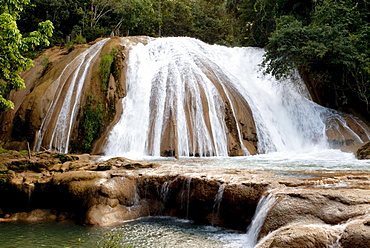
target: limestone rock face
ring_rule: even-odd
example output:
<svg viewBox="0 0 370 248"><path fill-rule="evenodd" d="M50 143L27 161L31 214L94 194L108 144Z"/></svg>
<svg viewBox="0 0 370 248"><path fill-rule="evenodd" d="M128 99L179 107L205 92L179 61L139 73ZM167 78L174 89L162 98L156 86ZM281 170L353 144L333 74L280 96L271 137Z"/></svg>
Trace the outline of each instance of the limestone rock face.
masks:
<svg viewBox="0 0 370 248"><path fill-rule="evenodd" d="M367 142L365 143L358 149L356 153L356 157L359 159L370 159L370 142Z"/></svg>
<svg viewBox="0 0 370 248"><path fill-rule="evenodd" d="M328 138L328 141L332 148L336 148L344 146L355 146L360 144L369 140L367 135L370 133L370 129L368 125L364 122L356 117L344 114L342 114L340 119L335 118L328 121L327 125L326 134Z"/></svg>
<svg viewBox="0 0 370 248"><path fill-rule="evenodd" d="M367 218L356 220L348 224L345 229L340 239L340 243L342 248L348 248L352 247L361 248L370 247L370 219L368 216Z"/></svg>
<svg viewBox="0 0 370 248"><path fill-rule="evenodd" d="M278 200L274 207L269 213L265 223L259 235L264 236L270 232L290 223L300 222L305 223L329 224L334 225L345 222L347 220L364 214L368 208L368 203L370 200L370 189L353 189L349 190L345 189L321 189L296 189L292 192L288 190L281 194L277 194Z"/></svg>
<svg viewBox="0 0 370 248"><path fill-rule="evenodd" d="M338 238L340 231L334 229L329 226L320 225L314 224L306 224L304 225L295 223L286 226L275 231L268 236L257 244L256 248L271 248L275 247L284 248L309 248L328 247L334 243Z"/></svg>

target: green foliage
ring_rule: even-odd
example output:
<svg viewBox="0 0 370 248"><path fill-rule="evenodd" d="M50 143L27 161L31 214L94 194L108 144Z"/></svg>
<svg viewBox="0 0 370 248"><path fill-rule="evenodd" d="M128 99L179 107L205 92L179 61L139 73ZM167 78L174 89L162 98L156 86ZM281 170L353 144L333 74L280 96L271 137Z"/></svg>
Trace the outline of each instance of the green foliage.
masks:
<svg viewBox="0 0 370 248"><path fill-rule="evenodd" d="M63 154L57 153L59 154L56 154L55 153L54 158L58 158L62 163L64 163L68 161L73 161L78 160L78 157L74 156L66 155L67 154Z"/></svg>
<svg viewBox="0 0 370 248"><path fill-rule="evenodd" d="M45 68L47 68L49 66L50 62L49 57L45 57L41 60L40 64Z"/></svg>
<svg viewBox="0 0 370 248"><path fill-rule="evenodd" d="M99 73L101 78L102 84L102 88L103 92L106 92L108 87L109 79L111 72L112 66L114 59L117 55L118 54L118 50L115 48L113 48L111 52L112 53L106 54L104 55L101 60L99 68Z"/></svg>
<svg viewBox="0 0 370 248"><path fill-rule="evenodd" d="M83 44L87 42L86 39L87 38L85 38L81 35L77 35L74 40L75 43L78 44Z"/></svg>
<svg viewBox="0 0 370 248"><path fill-rule="evenodd" d="M104 171L109 170L113 167L112 166L111 164L108 164L104 165L98 165L96 169L94 170L99 171Z"/></svg>
<svg viewBox="0 0 370 248"><path fill-rule="evenodd" d="M298 68L310 73L315 82L330 88L335 92L339 91L343 92L344 99L341 104L346 104L351 98L352 91L357 94L357 98L365 102L366 107L369 108L370 92L370 48L369 44L370 32L370 28L368 20L369 12L368 7L370 3L366 0L360 1L345 1L323 0L318 1L311 14L311 22L306 24L292 15L283 15L276 19L277 21L276 31L272 32L267 49L267 53L263 64L267 67L267 71L279 78L288 76L294 70Z"/></svg>
<svg viewBox="0 0 370 248"><path fill-rule="evenodd" d="M18 152L20 153L19 154L23 156L29 153L28 152L27 150L22 150Z"/></svg>
<svg viewBox="0 0 370 248"><path fill-rule="evenodd" d="M22 30L30 31L34 29L33 21L46 18L52 20L55 26L55 32L52 41L53 44L59 44L64 45L67 36L71 37L72 42L79 36L86 38L88 42L100 37L115 35L119 36L136 35L163 36L189 36L201 39L206 42L212 43L235 44L238 42L235 38L238 34L239 30L235 25L235 19L231 13L227 11L223 0L197 0L193 1L183 0L171 1L173 0L83 0L79 1L67 0L34 0L34 7L28 9L26 13L22 13L22 17L20 21Z"/></svg>
<svg viewBox="0 0 370 248"><path fill-rule="evenodd" d="M12 90L18 90L25 87L23 79L19 76L19 72L27 70L33 65L31 59L24 57L22 54L42 44L49 45L49 39L53 32L53 24L49 21L39 23L37 30L23 35L19 30L17 25L20 15L24 8L30 5L30 0L12 0L8 1L0 1L0 52L0 64L2 65L0 68L0 109L5 110L10 108L14 108L14 104L10 101L5 99L6 95Z"/></svg>
<svg viewBox="0 0 370 248"><path fill-rule="evenodd" d="M104 115L103 111L104 111L103 105L99 102L89 93L87 97L87 101L85 106L84 109L82 121L82 137L83 137L81 150L85 152L90 152L92 146L92 142L94 141L100 130L101 125Z"/></svg>
<svg viewBox="0 0 370 248"><path fill-rule="evenodd" d="M305 23L310 21L310 13L313 7L313 0L300 1L292 0L227 0L226 3L227 9L235 15L238 23L238 30L241 36L243 45L265 47L269 42L269 37L276 27L276 19L283 15L292 15L297 19Z"/></svg>
<svg viewBox="0 0 370 248"><path fill-rule="evenodd" d="M119 234L113 234L107 233L103 234L103 238L102 240L98 242L98 247L101 248L133 248L133 246L127 245L121 245L120 242L122 238L123 233L121 232L117 233Z"/></svg>
<svg viewBox="0 0 370 248"><path fill-rule="evenodd" d="M0 153L6 153L8 150L0 146Z"/></svg>
<svg viewBox="0 0 370 248"><path fill-rule="evenodd" d="M82 44L86 43L86 38L82 37L84 36L79 35L78 34L75 38L65 44L64 47L67 48L68 51L71 52L76 44Z"/></svg>

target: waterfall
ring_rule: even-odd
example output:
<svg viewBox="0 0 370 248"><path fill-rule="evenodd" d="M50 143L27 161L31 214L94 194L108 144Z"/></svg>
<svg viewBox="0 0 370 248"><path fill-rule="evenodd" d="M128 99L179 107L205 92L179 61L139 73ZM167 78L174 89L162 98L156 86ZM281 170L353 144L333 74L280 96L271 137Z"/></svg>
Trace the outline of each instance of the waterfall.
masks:
<svg viewBox="0 0 370 248"><path fill-rule="evenodd" d="M225 187L224 183L219 186L219 188L214 200L212 220L212 225L215 225L219 218L219 213L221 204L224 191Z"/></svg>
<svg viewBox="0 0 370 248"><path fill-rule="evenodd" d="M246 141L253 145L253 138L247 137L246 131L254 128L258 139L258 153L264 153L286 151L303 151L315 147L328 148L329 144L326 132L329 125L334 125L332 119L336 119L337 125L341 122L339 113L320 106L311 101L307 90L298 77L290 80L278 81L270 75L263 75L260 66L264 53L263 49L255 48L230 48L214 45L209 45L192 38L180 37L182 38L160 38L151 40L147 45L139 44L130 50L127 78L127 96L122 100L123 114L110 133L105 149L106 156L124 156L128 157L159 156L227 156L232 144L242 150L245 156L250 154L251 149L246 149ZM248 105L253 116L254 124L246 125L240 115L247 112ZM230 136L232 132L235 137L232 141ZM361 138L355 138L357 142L362 142ZM368 130L366 139L370 138ZM227 126L233 124L233 129Z"/></svg>
<svg viewBox="0 0 370 248"><path fill-rule="evenodd" d="M186 179L183 183L183 186L180 197L181 201L181 210L185 212L185 219L188 219L189 217L190 195L191 197L191 179L193 178L188 178L190 179Z"/></svg>
<svg viewBox="0 0 370 248"><path fill-rule="evenodd" d="M253 248L256 245L259 233L263 225L268 213L273 206L276 200L275 196L272 194L268 194L270 195L264 196L262 197L259 202L256 209L255 215L254 215L251 223L247 230L247 233L245 238L246 244L245 242L245 247L249 248Z"/></svg>
<svg viewBox="0 0 370 248"><path fill-rule="evenodd" d="M160 199L163 203L164 205L167 202L169 195L168 195L170 190L169 185L170 187L170 183L167 181L165 181L162 186L160 192Z"/></svg>
<svg viewBox="0 0 370 248"><path fill-rule="evenodd" d="M105 39L98 42L76 57L66 66L58 78L52 83L52 87L56 89L52 102L42 122L38 136L37 145L36 149L39 151L42 145L49 150L52 150L58 152L67 153L68 149L71 132L78 110L86 76L92 62L100 52L102 47L110 39Z"/></svg>

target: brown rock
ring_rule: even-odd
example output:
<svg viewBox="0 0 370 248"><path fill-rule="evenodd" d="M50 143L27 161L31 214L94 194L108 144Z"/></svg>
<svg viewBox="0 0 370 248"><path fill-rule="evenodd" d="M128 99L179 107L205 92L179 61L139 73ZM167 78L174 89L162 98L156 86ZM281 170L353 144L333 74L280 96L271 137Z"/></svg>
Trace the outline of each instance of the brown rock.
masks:
<svg viewBox="0 0 370 248"><path fill-rule="evenodd" d="M275 230L290 223L303 222L318 223L335 225L364 214L369 207L368 202L370 202L370 190L354 189L314 189L305 188L301 189L287 190L286 192L277 194L278 198L277 202L270 211L260 233L260 238Z"/></svg>
<svg viewBox="0 0 370 248"><path fill-rule="evenodd" d="M340 240L341 247L346 248L350 248L354 247L359 248L366 248L370 247L370 218L367 218L363 220L357 220L350 223L348 225L344 231L344 232L341 239Z"/></svg>
<svg viewBox="0 0 370 248"><path fill-rule="evenodd" d="M93 206L87 211L85 223L87 224L94 225L105 226L115 224L124 220L128 219L126 215L128 211L126 207L121 205L117 205L113 207L107 205L103 205L99 204L100 205L95 205Z"/></svg>
<svg viewBox="0 0 370 248"><path fill-rule="evenodd" d="M356 153L356 157L359 159L370 159L370 142L367 142L365 143L358 149Z"/></svg>
<svg viewBox="0 0 370 248"><path fill-rule="evenodd" d="M256 248L324 248L328 247L334 243L337 239L340 233L338 230L334 229L329 226L313 224L297 223L299 224L292 224L281 228L275 231L262 240L257 244Z"/></svg>
<svg viewBox="0 0 370 248"><path fill-rule="evenodd" d="M23 212L15 213L11 215L6 217L5 219L8 219L8 221L26 221L30 222L41 221L49 221L56 220L57 218L57 216L51 212L53 211L49 209L36 209L29 212Z"/></svg>

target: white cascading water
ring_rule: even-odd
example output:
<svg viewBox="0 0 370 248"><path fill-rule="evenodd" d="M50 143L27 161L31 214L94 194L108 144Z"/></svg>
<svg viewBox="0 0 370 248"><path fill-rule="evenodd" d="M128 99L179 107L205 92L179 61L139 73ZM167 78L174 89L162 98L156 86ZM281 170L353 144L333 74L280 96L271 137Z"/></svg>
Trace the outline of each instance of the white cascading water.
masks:
<svg viewBox="0 0 370 248"><path fill-rule="evenodd" d="M272 194L268 194L270 195L264 196L262 197L259 202L256 209L255 215L254 215L251 223L247 230L247 233L245 239L245 248L251 248L255 247L256 244L258 239L258 236L267 216L267 215L275 203L276 201L276 197Z"/></svg>
<svg viewBox="0 0 370 248"><path fill-rule="evenodd" d="M316 147L327 148L326 125L332 119L342 120L339 114L332 110L320 106L309 100L307 91L302 83L289 81L276 81L272 76L263 74L259 65L262 61L264 53L263 49L255 48L230 48L214 45L209 45L192 38L180 37L182 38L164 38L154 39L146 45L139 44L130 51L127 79L127 95L123 100L123 113L120 120L114 127L109 136L105 151L107 157L120 155L135 158L145 156L160 156L161 140L163 134L172 120L174 128L171 139L177 139L177 149L179 156L192 156L197 153L201 156L209 155L220 156L228 156L227 129L225 124L224 103L219 92L206 75L205 68L215 74L228 99L231 97L225 88L230 87L237 90L249 105L252 111L257 131L259 153L286 151L302 151ZM204 110L208 110L211 129L208 128L205 119ZM190 116L185 115L186 109L190 107ZM240 141L242 136L238 129ZM363 141L358 137L358 143ZM207 101L202 100L202 95Z"/></svg>
<svg viewBox="0 0 370 248"><path fill-rule="evenodd" d="M127 95L123 100L123 114L119 122L112 130L106 150L107 156L112 155L132 153L134 154L159 156L162 136L167 126L167 122L172 122L172 116L176 116L175 124L177 129L178 151L180 156L188 156L197 152L202 155L209 153L219 156L227 156L227 145L224 122L222 117L224 113L220 107L222 100L220 96L216 94L216 89L203 73L197 62L197 57L203 55L198 52L199 47L191 47L193 39L159 39L145 46L140 44L130 51ZM211 131L207 128L201 98L202 94L206 95L208 103L210 123L212 127ZM186 114L185 98L190 98L192 102L190 121L190 125L197 128L189 127ZM150 129L153 130L152 138L148 140ZM190 136L194 137L191 141Z"/></svg>
<svg viewBox="0 0 370 248"><path fill-rule="evenodd" d="M54 95L53 100L44 118L39 131L37 145L36 149L39 151L42 145L49 150L52 150L57 152L68 153L68 149L71 132L73 126L80 102L80 98L85 81L87 73L93 60L99 53L104 44L110 39L105 39L98 42L79 55L65 67L63 71L57 79L53 83L57 89ZM45 132L52 132L50 139L44 140ZM62 101L62 106L59 113L56 112L56 106L61 103ZM68 87L66 94L62 94L64 87ZM57 113L56 120L51 121ZM51 125L53 122L54 126Z"/></svg>

